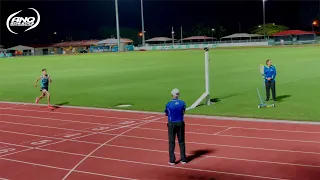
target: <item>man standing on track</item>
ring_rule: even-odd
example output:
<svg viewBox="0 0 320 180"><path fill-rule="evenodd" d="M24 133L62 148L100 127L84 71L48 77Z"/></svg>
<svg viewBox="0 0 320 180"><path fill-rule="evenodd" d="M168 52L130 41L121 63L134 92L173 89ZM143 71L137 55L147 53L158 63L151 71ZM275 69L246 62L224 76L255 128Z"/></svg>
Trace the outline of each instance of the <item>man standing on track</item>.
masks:
<svg viewBox="0 0 320 180"><path fill-rule="evenodd" d="M169 164L171 165L175 165L176 160L174 150L175 152L175 138L177 135L180 148L180 154L181 158L180 160L182 164L186 164L187 162L185 151L185 129L184 116L186 108L186 105L184 101L178 99L180 94L178 89L173 89L171 92L173 99L167 103L166 107L165 112L168 117L168 122L167 127L168 127L169 149Z"/></svg>

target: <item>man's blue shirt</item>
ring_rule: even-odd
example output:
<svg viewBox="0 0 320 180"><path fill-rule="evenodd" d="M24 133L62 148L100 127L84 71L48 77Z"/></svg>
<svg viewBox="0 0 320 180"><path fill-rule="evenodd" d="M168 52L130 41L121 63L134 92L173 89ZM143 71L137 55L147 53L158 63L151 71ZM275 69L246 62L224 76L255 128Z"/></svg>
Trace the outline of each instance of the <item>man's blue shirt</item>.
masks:
<svg viewBox="0 0 320 180"><path fill-rule="evenodd" d="M168 121L171 122L183 122L184 120L184 114L186 109L186 105L184 101L178 99L174 99L170 101L166 104L165 112L168 117Z"/></svg>
<svg viewBox="0 0 320 180"><path fill-rule="evenodd" d="M277 74L276 75L276 70L275 66L269 66L271 67L265 66L264 65L264 70L265 82L268 82L267 78L271 78L272 80L270 81L275 81L276 76Z"/></svg>

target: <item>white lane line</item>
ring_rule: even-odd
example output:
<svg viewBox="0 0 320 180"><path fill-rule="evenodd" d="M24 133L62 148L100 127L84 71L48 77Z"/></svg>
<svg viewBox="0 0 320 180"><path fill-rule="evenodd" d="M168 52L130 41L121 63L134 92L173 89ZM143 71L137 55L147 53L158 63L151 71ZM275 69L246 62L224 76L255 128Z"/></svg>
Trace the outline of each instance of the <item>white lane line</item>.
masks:
<svg viewBox="0 0 320 180"><path fill-rule="evenodd" d="M289 130L273 129L257 128L246 127L238 126L228 126L214 125L198 124L192 123L188 123L188 120L186 120L187 125L190 126L194 126L209 127L213 127L226 128L230 127L231 128L238 129L255 130L262 131L266 131L283 132L297 133L314 134L320 134L320 128L319 126L319 130L318 132L310 131L297 131ZM163 124L166 122L156 122L154 123L159 123Z"/></svg>
<svg viewBox="0 0 320 180"><path fill-rule="evenodd" d="M110 122L105 124L101 123L97 123L81 121L69 120L64 119L50 118L44 117L28 116L20 115L6 114L2 114L0 115L9 116L15 117L28 118L44 120L57 121L61 121L73 123L89 124L92 125L104 125L117 126L112 124L114 124L124 122L119 120L118 120L114 122ZM139 121L142 122L146 122L146 120L138 120L139 123Z"/></svg>
<svg viewBox="0 0 320 180"><path fill-rule="evenodd" d="M236 129L243 129L252 130L265 131L284 132L296 133L315 134L320 134L320 131L317 132L311 131L302 131L288 130L282 129L284 130L278 129L274 129L256 128L247 127L235 126L230 126L212 125L198 124L192 123L188 123L188 126L192 126L211 127L215 127L228 128L230 127ZM1 115L17 117L31 118L42 119L60 121L73 122L77 123L92 124L103 125L105 124L97 123L93 123L81 121L68 120L64 119L50 118L34 116L15 115L13 114L3 114ZM137 121L145 121L148 119L142 118ZM167 122L154 122L157 123L165 124ZM126 118L125 120L131 120L127 118ZM187 119L186 122L191 121ZM106 118L107 118L107 116L103 116ZM34 111L33 109L32 111ZM36 112L38 112L37 110ZM41 112L43 112L42 110ZM81 115L80 113L79 115ZM151 115L150 117L152 117ZM116 117L115 119L117 119ZM132 120L134 120L133 118ZM320 130L320 126L319 129Z"/></svg>
<svg viewBox="0 0 320 180"><path fill-rule="evenodd" d="M43 143L43 145L34 147L23 146L28 148L29 149L18 151L12 152L14 153L5 154L1 156L0 157L8 156L14 154L16 154L22 152L29 151L33 149L37 149L38 148L52 145L57 144L64 142L73 140L74 139L81 138L97 134L101 134L101 132L96 132L98 133L93 133L78 137L77 135L76 137L69 139L63 139L63 140L50 143ZM118 129L130 127L130 126L134 125L134 124L130 124L128 125L123 126L116 128L115 128L108 130L102 132L105 132L110 131ZM135 124L138 125L136 122ZM25 143L24 141L23 143Z"/></svg>
<svg viewBox="0 0 320 180"><path fill-rule="evenodd" d="M2 155L0 155L0 158L11 155L24 152L27 151L33 150L31 149L23 149L25 150L15 151L14 152Z"/></svg>
<svg viewBox="0 0 320 180"><path fill-rule="evenodd" d="M188 141L187 144L205 145L210 145L217 146L228 147L235 148L252 149L261 150L274 151L287 152L294 153L311 154L315 154L320 155L320 152L313 152L303 151L285 150L278 149L264 148L254 147L244 146L240 146L232 145L222 144L206 143L196 142ZM167 139L150 138L146 137L134 136L126 135L122 135L122 137L127 137L141 139L155 140L160 141L167 141ZM110 135L112 135L111 133Z"/></svg>
<svg viewBox="0 0 320 180"><path fill-rule="evenodd" d="M244 136L240 136L226 135L216 134L217 135L222 136L235 137L252 138L258 139L273 140L294 141L292 142L307 142L316 143L320 143L320 142L314 141L296 140L283 139L269 138L251 137ZM161 129L149 128L145 128L139 127L139 129L147 129L157 131L165 131L167 130ZM215 135L215 134L214 134L200 133L196 132L186 132L188 135L188 133L192 134ZM86 131L81 130L77 130L64 128L63 129L64 130L76 131L81 132L87 132ZM98 125L115 126L120 126L118 125L112 125L113 123L111 124L100 124ZM58 129L62 129L57 127L41 126L43 127L53 128ZM231 128L239 128L237 127L228 127ZM11 122L3 122L6 123L13 123ZM52 118L45 118L47 119L51 119L52 121ZM88 134L92 132L87 131ZM39 126L41 125L32 125L35 126ZM87 124L91 124L93 123L89 123ZM39 119L44 119L42 118L41 118ZM285 132L290 132L288 131L287 131ZM145 122L144 120L143 122ZM25 125L27 125L26 123ZM259 130L261 130L260 128Z"/></svg>
<svg viewBox="0 0 320 180"><path fill-rule="evenodd" d="M287 165L292 166L309 167L316 168L320 168L320 166L318 165L312 165L302 164L290 163L271 161L267 161L248 159L238 158L226 157L222 156L206 155L203 155L198 157L201 157L208 158L223 159L239 161L252 162L263 163L274 164ZM78 153L66 152L64 151L54 150L46 148L41 148L48 145L43 145L45 146L40 146L34 149L36 149L46 151L59 153L66 154L75 155L80 156L87 157L87 155ZM112 145L106 144L102 144L105 146L116 147L128 149L132 149L146 151L163 153L167 153L167 151L157 150L153 150L141 148L136 148L124 146ZM8 154L1 156L0 157L4 157L5 156L14 154L27 151L28 149L27 150L23 150L16 152ZM113 158L106 158L99 156L93 156L91 155L90 157L98 158L103 159L115 159ZM189 156L194 154L187 153L188 157ZM177 154L179 154L178 151ZM122 160L125 161L127 160Z"/></svg>
<svg viewBox="0 0 320 180"><path fill-rule="evenodd" d="M217 135L221 133L225 132L232 129L232 127L228 127L230 128L227 128L221 131L215 133L212 135Z"/></svg>
<svg viewBox="0 0 320 180"><path fill-rule="evenodd" d="M79 116L99 118L111 119L126 120L140 120L142 119L138 117L132 118L128 118L116 117L105 115L93 115L89 114L73 113L62 112L52 111L42 111L38 110L22 109L6 108L0 108L0 109L7 110L5 109L17 111L34 112L40 113L53 114L70 115L75 116Z"/></svg>
<svg viewBox="0 0 320 180"><path fill-rule="evenodd" d="M315 143L319 144L320 142L320 141L316 141L302 140L286 139L270 138L266 138L251 136L242 136L230 135L214 134L203 133L191 132L185 132L188 134L197 134L201 135L218 136L226 137L241 138L257 139L264 140L268 140L281 141L294 142L311 143ZM165 131L167 130L161 129L146 128L142 128L140 127L137 129L144 129L156 131Z"/></svg>
<svg viewBox="0 0 320 180"><path fill-rule="evenodd" d="M55 129L64 130L71 131L84 132L89 133L93 133L90 131L79 130L66 128L54 127L50 126L38 125L31 124L21 123L12 122L0 121L0 123L10 124L21 125L25 126L38 127L44 128Z"/></svg>
<svg viewBox="0 0 320 180"><path fill-rule="evenodd" d="M123 126L116 128L105 130L107 131L93 133L81 136L77 136L73 138L61 140L61 141L54 142L35 147L35 149L37 149L41 147L48 146L61 143L64 142L70 141L79 142L83 142L88 143L85 141L79 141L75 140L77 139L90 136L98 134L105 134L104 132L112 131L115 130L125 128L132 126L133 125L125 125L127 126ZM102 145L99 143L95 143L87 142L93 144Z"/></svg>
<svg viewBox="0 0 320 180"><path fill-rule="evenodd" d="M223 144L206 143L196 142L187 142L191 144L206 145L211 145L218 146L235 148L254 149L260 150L277 151L294 153L311 154L320 154L320 152L312 152L304 151L286 150L280 149L264 148L245 146L239 146ZM15 132L9 131L0 130L0 132L23 135L31 136L45 138L49 138L59 140L67 140L69 139L51 137L47 136L37 135L32 134ZM125 137L126 137L142 139L156 140L163 141L167 141L167 139L161 139L145 137L138 136L122 135L120 136ZM101 143L97 143L80 140L69 140L71 141L80 142L84 142L94 144L99 144ZM273 139L269 139L267 140L278 141L285 141L286 143L286 140ZM318 142L311 142L299 141L297 142L306 143L320 143ZM110 135L114 136L118 134L106 133L100 133L103 134ZM246 137L237 137L233 136L233 138L246 138ZM248 137L247 138L251 138L252 137ZM252 138L255 139L257 138Z"/></svg>
<svg viewBox="0 0 320 180"><path fill-rule="evenodd" d="M186 114L186 117L189 117L201 119L209 119L215 121L236 121L251 122L255 122L273 124L289 124L308 125L320 125L320 122L314 121L301 121L287 120L269 119L249 118L232 117L220 116L199 115L194 115ZM147 111L131 110L116 109L104 108L91 107L77 106L63 106L63 108L76 109L92 110L96 110L108 112L119 112L138 115L144 114L157 115L164 115L162 114L164 113ZM22 102L21 102L0 101L0 103L5 104L17 104L35 106L33 107L47 106L44 104L38 104Z"/></svg>
<svg viewBox="0 0 320 180"><path fill-rule="evenodd" d="M130 163L146 165L152 166L163 167L173 168L180 169L195 171L205 172L214 173L231 175L248 177L252 177L266 179L270 179L281 180L279 179L281 178L266 177L262 176L252 175L237 173L232 173L220 171L209 170L193 168L184 167L172 166L163 165L150 163L133 161L129 160L125 160L113 158L109 158L96 156L90 156L90 158L100 159L107 160L123 162ZM78 154L76 153L72 153L60 151L44 149L43 150L59 153L74 155L86 157L87 155ZM51 167L53 166L43 165L42 164L39 166ZM0 159L11 160L13 159L4 158L0 158ZM34 164L38 165L39 164L27 162L25 163L30 164ZM66 168L55 168L58 169L62 169L64 170ZM77 172L79 170L73 170L73 172ZM19 161L20 162L26 162L24 161ZM18 161L18 160L12 160L14 161ZM284 179L280 179L282 180L284 180Z"/></svg>
<svg viewBox="0 0 320 180"><path fill-rule="evenodd" d="M198 134L214 136L223 136L227 137L244 138L256 139L265 140L272 140L294 142L312 143L320 143L320 142L316 141L303 140L285 139L270 138L266 138L250 136L244 136L226 135L219 134L221 133L220 131L218 134L196 133L198 132L196 132L186 132L187 134L189 133L194 134ZM7 122L0 121L0 122L5 123L17 124L31 126L43 127L48 128L65 130L81 132L89 133L93 133L90 131L76 130L72 129L64 128L53 127L37 125L33 125L21 123L17 123ZM138 129L147 129L155 131L165 131L167 130L160 129L146 128L142 128L138 127ZM231 127L223 131L222 132L227 131L227 130L232 129ZM112 126L117 126L115 125L114 125ZM108 132L106 131L105 131L103 132Z"/></svg>
<svg viewBox="0 0 320 180"><path fill-rule="evenodd" d="M207 155L203 155L203 157L219 158L232 160L245 161L253 162L266 163L278 164L287 165L299 166L312 167L320 167L320 166L303 164L288 163L282 162L269 161L265 161L249 159L236 158L219 156ZM62 153L66 153L70 154L70 153L69 152L59 151L48 149L48 146L59 143L64 142L66 141L58 141L60 142L49 143L51 144L46 144L34 148L26 146L20 146L22 147L31 148L29 149L20 151L8 154L1 156L0 157L3 157L8 155L15 154L21 152L27 151L28 150L37 149L41 150L57 152ZM81 143L86 143L99 145L106 146L117 147L122 148L139 150L156 152L167 153L167 151L157 150L148 149L142 148L131 147L127 146L123 146L107 144L83 142ZM84 154L72 153L71 154L78 155L85 156ZM5 143L4 144L14 145L16 144ZM188 153L187 153L187 155L193 155ZM43 147L47 147L47 148L43 148ZM267 149L263 149L261 150L265 150ZM16 145L19 146L21 145ZM244 147L239 147L242 148ZM248 148L251 149L253 148ZM283 151L286 152L288 151ZM319 152L318 155L320 154ZM89 156L92 157L94 156Z"/></svg>
<svg viewBox="0 0 320 180"><path fill-rule="evenodd" d="M20 144L16 144L4 142L0 142L0 144L3 144L13 146L21 147L26 148L31 148L33 147L21 145ZM8 147L10 146L6 146Z"/></svg>
<svg viewBox="0 0 320 180"><path fill-rule="evenodd" d="M207 156L203 157L198 157L200 158L190 162L190 164L197 164L203 160L204 160L210 156Z"/></svg>
<svg viewBox="0 0 320 180"><path fill-rule="evenodd" d="M148 124L148 123L162 119L163 117L155 119L154 119L147 122L145 122L135 127L131 127L131 128L121 133L110 139L95 149L85 157L77 164L70 170L68 174L66 174L64 178L61 180L65 180L75 169L89 157L98 150L106 144L117 138L126 133L142 125Z"/></svg>
<svg viewBox="0 0 320 180"><path fill-rule="evenodd" d="M23 161L11 159L5 158L0 158L0 159L13 162L17 162L19 163L31 165L35 166L39 166L53 169L69 171L71 169L57 167L53 166L46 165L34 163ZM121 179L130 180L137 180L135 179L122 177L118 176L114 176L105 174L101 174L97 173L89 172L77 170L74 170L74 172L79 172L79 173L95 175L106 177Z"/></svg>

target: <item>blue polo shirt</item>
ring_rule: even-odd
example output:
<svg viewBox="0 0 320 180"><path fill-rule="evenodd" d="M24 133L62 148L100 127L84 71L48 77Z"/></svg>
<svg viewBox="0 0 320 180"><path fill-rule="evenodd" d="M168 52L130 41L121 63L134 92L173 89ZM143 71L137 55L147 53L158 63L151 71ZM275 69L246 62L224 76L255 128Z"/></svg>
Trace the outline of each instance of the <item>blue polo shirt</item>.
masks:
<svg viewBox="0 0 320 180"><path fill-rule="evenodd" d="M271 78L271 81L275 81L276 75L277 75L275 66L271 65L273 66L267 67L269 66L264 66L264 70L265 82L268 82L267 78Z"/></svg>
<svg viewBox="0 0 320 180"><path fill-rule="evenodd" d="M174 99L170 101L166 104L165 112L168 117L168 122L183 122L184 120L184 114L186 109L186 105L184 101L178 99Z"/></svg>

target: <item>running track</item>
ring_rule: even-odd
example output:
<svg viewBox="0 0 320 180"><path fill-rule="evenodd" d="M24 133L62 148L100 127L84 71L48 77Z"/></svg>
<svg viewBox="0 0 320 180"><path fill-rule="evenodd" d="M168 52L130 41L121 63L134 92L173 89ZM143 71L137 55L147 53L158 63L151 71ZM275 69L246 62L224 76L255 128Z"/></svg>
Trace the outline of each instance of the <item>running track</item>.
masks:
<svg viewBox="0 0 320 180"><path fill-rule="evenodd" d="M320 180L320 125L314 124L300 124L288 123L243 121L188 117L186 119L186 131L187 150L190 161L187 165L178 164L174 166L168 165L166 121L164 115L146 113L63 107L50 111L46 107L27 104L0 103L0 180L57 180L66 179L70 180L141 179L166 179L233 180L283 179L302 180ZM179 156L179 148L177 147L177 159Z"/></svg>

